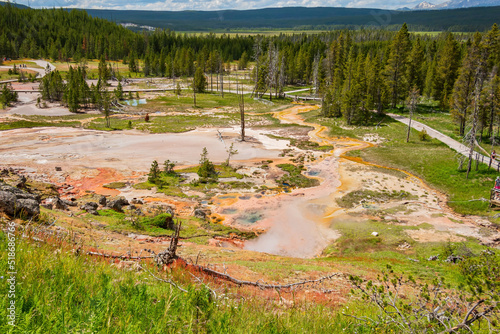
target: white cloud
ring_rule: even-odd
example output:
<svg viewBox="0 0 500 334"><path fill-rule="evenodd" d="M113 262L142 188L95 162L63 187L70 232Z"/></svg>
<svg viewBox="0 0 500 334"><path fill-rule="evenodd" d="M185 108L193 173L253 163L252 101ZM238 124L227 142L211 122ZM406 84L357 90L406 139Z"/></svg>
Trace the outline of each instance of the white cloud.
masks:
<svg viewBox="0 0 500 334"><path fill-rule="evenodd" d="M276 1L268 0L165 0L137 0L133 1L127 0L111 0L107 1L91 0L23 0L18 2L35 8L46 7L57 7L80 8L132 10L212 10L237 9L250 9L274 7L290 7L294 6L315 7L342 7L365 8L389 8L393 9L397 8L414 6L420 1L410 0L390 0L386 1L382 0L280 0Z"/></svg>

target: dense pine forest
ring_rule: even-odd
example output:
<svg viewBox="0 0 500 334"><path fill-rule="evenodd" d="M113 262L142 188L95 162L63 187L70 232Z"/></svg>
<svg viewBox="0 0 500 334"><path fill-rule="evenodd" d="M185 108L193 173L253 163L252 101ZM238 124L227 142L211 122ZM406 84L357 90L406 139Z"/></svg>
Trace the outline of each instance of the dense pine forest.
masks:
<svg viewBox="0 0 500 334"><path fill-rule="evenodd" d="M261 97L267 93L271 99L283 97L285 85L312 85L314 93L323 100L323 116L328 117L344 117L348 124L361 124L367 121L372 110L380 112L406 103L411 91L436 101L443 110L450 110L460 125L460 134L464 135L466 122L472 114L482 134L485 128L490 136L497 117L500 101L499 81L497 70L500 63L500 33L496 23L488 32L472 34L444 33L436 35L410 34L405 23L398 32L383 30L334 31L315 34L302 34L267 36L192 35L163 30L136 33L108 21L90 16L84 11L55 9L37 10L0 6L0 20L3 30L0 39L0 56L10 58L39 57L62 61L87 59L118 60L128 63L131 72L141 72L146 76L174 77L179 76L193 76L198 67L206 74L223 75L233 67L253 69L254 93ZM80 85L72 85L87 92L91 91L83 79ZM83 93L79 103L87 104L91 97ZM70 72L69 82L78 73L86 75L84 70ZM116 76L106 74L106 80ZM60 78L55 74L47 78Z"/></svg>

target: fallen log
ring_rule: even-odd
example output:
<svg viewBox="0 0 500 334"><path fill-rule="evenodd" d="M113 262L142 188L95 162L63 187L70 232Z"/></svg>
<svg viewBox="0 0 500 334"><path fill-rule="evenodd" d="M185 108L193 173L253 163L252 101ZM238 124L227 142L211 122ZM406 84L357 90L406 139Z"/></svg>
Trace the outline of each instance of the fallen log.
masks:
<svg viewBox="0 0 500 334"><path fill-rule="evenodd" d="M262 283L258 281L248 281L240 280L229 275L222 273L216 271L208 268L196 265L192 265L196 269L200 271L211 276L219 279L223 279L238 285L245 285L254 286L263 289L287 289L298 286L315 283L320 283L323 281L331 279L335 277L345 277L344 273L333 273L314 280L307 280L286 284L272 284Z"/></svg>
<svg viewBox="0 0 500 334"><path fill-rule="evenodd" d="M120 259L125 260L138 260L145 259L154 258L154 256L138 256L120 255L116 255L101 253L90 251L89 251L85 254L93 256L98 256L106 258Z"/></svg>

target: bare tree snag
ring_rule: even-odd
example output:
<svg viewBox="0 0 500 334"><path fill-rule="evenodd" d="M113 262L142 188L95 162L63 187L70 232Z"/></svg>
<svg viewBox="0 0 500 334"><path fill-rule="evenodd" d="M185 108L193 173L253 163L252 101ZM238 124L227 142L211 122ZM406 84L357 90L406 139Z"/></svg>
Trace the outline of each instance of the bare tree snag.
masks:
<svg viewBox="0 0 500 334"><path fill-rule="evenodd" d="M242 285L253 286L257 287L261 289L287 289L307 284L316 283L320 283L323 281L331 279L335 277L342 277L346 276L342 273L333 273L329 275L313 280L307 280L286 284L268 284L257 281L257 282L240 280L226 274L218 272L208 268L196 265L193 265L197 270L214 278L219 279L225 280L240 286Z"/></svg>
<svg viewBox="0 0 500 334"><path fill-rule="evenodd" d="M181 227L181 223L182 222L178 221L176 230L172 236L170 243L169 248L155 255L154 259L157 265L164 268L172 263L179 258L176 253L178 243L179 239L179 235Z"/></svg>

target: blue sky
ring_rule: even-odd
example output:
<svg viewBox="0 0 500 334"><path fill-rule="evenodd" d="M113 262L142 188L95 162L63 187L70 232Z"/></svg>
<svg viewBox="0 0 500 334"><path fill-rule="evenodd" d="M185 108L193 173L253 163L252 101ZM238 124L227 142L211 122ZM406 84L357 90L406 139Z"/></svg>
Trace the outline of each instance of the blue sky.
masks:
<svg viewBox="0 0 500 334"><path fill-rule="evenodd" d="M17 3L28 5L35 8L48 7L92 8L105 9L125 9L156 10L210 10L233 9L251 9L271 7L282 7L299 6L316 7L320 6L339 7L370 8L384 8L393 9L405 7L413 7L421 1L409 0L307 0L279 0L275 1L269 0L132 0L111 0L107 1L89 0L18 0Z"/></svg>

